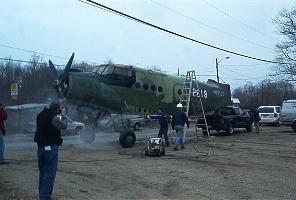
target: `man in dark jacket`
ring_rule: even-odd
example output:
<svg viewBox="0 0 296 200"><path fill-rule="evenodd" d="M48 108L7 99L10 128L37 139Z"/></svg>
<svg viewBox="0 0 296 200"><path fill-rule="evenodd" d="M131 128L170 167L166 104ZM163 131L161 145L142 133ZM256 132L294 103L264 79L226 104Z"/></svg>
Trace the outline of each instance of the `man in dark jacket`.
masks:
<svg viewBox="0 0 296 200"><path fill-rule="evenodd" d="M4 139L5 133L6 129L5 131L5 126L4 121L7 120L7 110L6 112L5 107L1 102L0 105L0 164L9 164L9 163L5 161L4 156Z"/></svg>
<svg viewBox="0 0 296 200"><path fill-rule="evenodd" d="M172 121L172 129L175 130L176 130L176 137L175 141L174 150L178 150L179 145L182 148L180 149L184 149L184 143L183 139L184 135L184 126L186 122L188 129L189 127L189 123L188 118L185 112L182 111L182 105L180 102L177 106L177 111L173 114Z"/></svg>
<svg viewBox="0 0 296 200"><path fill-rule="evenodd" d="M64 110L58 101L53 101L48 108L46 108L38 114L36 123L37 127L34 139L38 146L37 154L38 158L39 178L39 198L43 200L51 200L52 193L55 180L56 173L58 160L58 150L60 145L62 145L63 141L60 130L67 129L67 120L64 114Z"/></svg>
<svg viewBox="0 0 296 200"><path fill-rule="evenodd" d="M256 133L259 133L260 131L259 127L259 123L261 119L259 113L260 113L258 109L254 108L251 110L251 118L252 122L254 122L256 129Z"/></svg>
<svg viewBox="0 0 296 200"><path fill-rule="evenodd" d="M149 117L152 119L158 119L160 127L158 135L159 138L162 138L164 135L164 137L166 144L167 148L169 145L169 141L167 133L168 133L168 121L170 120L170 116L165 112L164 112L163 108L159 108L158 111L159 115L150 115Z"/></svg>

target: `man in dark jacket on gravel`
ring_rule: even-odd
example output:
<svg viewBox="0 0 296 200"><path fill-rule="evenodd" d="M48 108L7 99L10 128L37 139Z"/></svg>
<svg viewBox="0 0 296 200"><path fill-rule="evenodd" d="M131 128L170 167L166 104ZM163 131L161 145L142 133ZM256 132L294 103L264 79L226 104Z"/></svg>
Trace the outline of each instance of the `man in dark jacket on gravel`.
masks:
<svg viewBox="0 0 296 200"><path fill-rule="evenodd" d="M164 136L165 141L167 148L169 145L169 141L167 133L168 133L168 124L170 119L170 115L169 117L168 113L164 112L163 108L159 108L158 111L159 115L150 115L148 116L152 119L158 119L160 127L158 135L159 138L162 138Z"/></svg>
<svg viewBox="0 0 296 200"><path fill-rule="evenodd" d="M53 101L48 108L44 108L44 110L39 113L37 117L37 123L36 121L37 128L34 139L38 146L37 157L38 155L39 180L39 199L46 200L51 200L52 193L55 180L56 173L58 160L58 150L60 145L62 145L63 141L60 130L67 129L67 120L64 114L64 110L58 101Z"/></svg>
<svg viewBox="0 0 296 200"><path fill-rule="evenodd" d="M182 148L180 149L184 149L184 143L183 139L184 135L184 126L186 122L188 129L189 127L189 123L188 118L185 112L182 111L182 107L183 107L181 103L180 102L177 106L177 111L173 114L172 121L172 129L175 130L176 130L176 137L175 141L174 150L178 150L179 145Z"/></svg>
<svg viewBox="0 0 296 200"><path fill-rule="evenodd" d="M4 121L7 120L7 110L6 112L5 107L1 102L0 105L0 164L9 164L9 163L5 161L4 156L4 139L5 133L6 129L5 131L5 126Z"/></svg>

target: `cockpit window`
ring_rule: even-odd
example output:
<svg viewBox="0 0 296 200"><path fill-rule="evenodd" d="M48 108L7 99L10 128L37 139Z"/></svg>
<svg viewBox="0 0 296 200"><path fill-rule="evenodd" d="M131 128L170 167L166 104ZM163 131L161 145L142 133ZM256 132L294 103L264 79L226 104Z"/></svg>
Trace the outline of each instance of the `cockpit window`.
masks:
<svg viewBox="0 0 296 200"><path fill-rule="evenodd" d="M114 70L114 66L107 66L104 70L102 74L102 75L107 77L112 78L112 75Z"/></svg>
<svg viewBox="0 0 296 200"><path fill-rule="evenodd" d="M102 65L100 66L99 66L95 69L92 71L96 74L97 74L96 78L108 85L114 85L130 87L136 82L136 74L132 67L131 66L117 65Z"/></svg>
<svg viewBox="0 0 296 200"><path fill-rule="evenodd" d="M95 72L100 75L104 70L105 68L105 66L101 66L97 68Z"/></svg>
<svg viewBox="0 0 296 200"><path fill-rule="evenodd" d="M121 80L126 80L131 78L132 76L132 70L128 68L122 67L111 66L107 66L103 72L102 75L112 79Z"/></svg>

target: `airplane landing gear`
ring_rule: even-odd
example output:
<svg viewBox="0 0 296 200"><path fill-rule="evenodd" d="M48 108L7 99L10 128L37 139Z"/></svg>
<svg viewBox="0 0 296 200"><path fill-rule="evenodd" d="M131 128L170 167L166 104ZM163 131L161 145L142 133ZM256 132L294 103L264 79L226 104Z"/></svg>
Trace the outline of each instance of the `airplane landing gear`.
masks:
<svg viewBox="0 0 296 200"><path fill-rule="evenodd" d="M129 148L133 146L135 144L136 140L136 136L134 132L130 130L127 130L120 132L119 142L122 147L125 148Z"/></svg>
<svg viewBox="0 0 296 200"><path fill-rule="evenodd" d="M134 132L131 127L131 120L122 118L122 115L112 116L111 115L108 111L105 111L103 114L99 112L98 112L94 121L93 128L96 129L101 120L106 116L110 117L109 118L109 121L105 124L106 126L111 125L114 129L120 126L121 129L120 133L119 140L120 145L124 148L129 148L133 146L135 144L136 140L136 136ZM120 124L114 124L116 123L120 123L115 121L115 119L116 119L120 121L121 125L121 127Z"/></svg>

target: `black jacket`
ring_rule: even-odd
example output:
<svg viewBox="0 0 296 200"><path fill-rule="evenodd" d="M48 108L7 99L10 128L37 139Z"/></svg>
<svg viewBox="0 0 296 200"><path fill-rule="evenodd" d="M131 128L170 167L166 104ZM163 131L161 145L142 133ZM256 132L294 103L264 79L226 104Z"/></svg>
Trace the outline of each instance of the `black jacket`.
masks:
<svg viewBox="0 0 296 200"><path fill-rule="evenodd" d="M62 145L63 141L61 137L61 131L53 125L53 119L56 118L56 114L52 111L47 108L43 108L45 109L39 113L37 117L37 123L36 121L37 128L34 139L34 142L37 142L38 147L41 147L53 145Z"/></svg>
<svg viewBox="0 0 296 200"><path fill-rule="evenodd" d="M188 128L189 126L189 124L187 114L186 116L185 112L181 111L177 111L173 114L172 121L172 127L174 130L174 126L179 125L185 126L184 125L186 122L187 126Z"/></svg>

